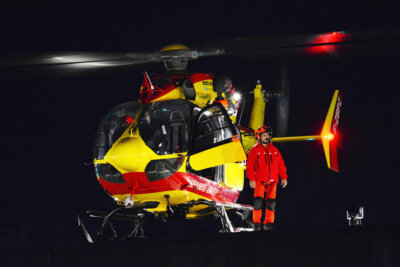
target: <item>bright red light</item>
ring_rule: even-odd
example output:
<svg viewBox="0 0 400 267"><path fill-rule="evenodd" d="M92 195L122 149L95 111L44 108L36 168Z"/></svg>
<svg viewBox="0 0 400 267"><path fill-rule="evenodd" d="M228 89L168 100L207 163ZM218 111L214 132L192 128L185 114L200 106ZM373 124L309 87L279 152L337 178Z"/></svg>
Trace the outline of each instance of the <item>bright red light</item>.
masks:
<svg viewBox="0 0 400 267"><path fill-rule="evenodd" d="M134 121L134 119L129 116L127 116L125 120L127 123L132 124Z"/></svg>
<svg viewBox="0 0 400 267"><path fill-rule="evenodd" d="M333 140L335 136L331 133L327 134L326 134L323 136L324 138L329 140L329 141Z"/></svg>
<svg viewBox="0 0 400 267"><path fill-rule="evenodd" d="M311 42L311 44L328 44L326 45L319 45L313 46L306 48L307 53L317 54L321 54L325 53L327 54L331 54L335 52L337 48L337 44L330 44L333 43L339 42L343 41L343 40L346 35L344 32L330 32L332 33L321 34L314 38Z"/></svg>

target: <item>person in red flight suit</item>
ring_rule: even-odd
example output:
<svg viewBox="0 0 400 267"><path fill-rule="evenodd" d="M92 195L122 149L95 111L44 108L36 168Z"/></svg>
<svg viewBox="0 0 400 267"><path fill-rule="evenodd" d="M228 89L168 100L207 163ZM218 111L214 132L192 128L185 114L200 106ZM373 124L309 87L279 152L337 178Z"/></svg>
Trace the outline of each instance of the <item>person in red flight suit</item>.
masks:
<svg viewBox="0 0 400 267"><path fill-rule="evenodd" d="M261 231L261 225L262 209L264 202L264 198L266 201L266 209L263 230L270 230L275 219L276 193L277 185L280 177L282 186L284 189L287 185L287 175L284 161L279 151L271 142L271 138L272 132L271 128L264 125L259 128L256 132L256 137L259 142L249 151L246 170L248 179L250 180L250 187L254 189L254 206L253 213L254 231Z"/></svg>

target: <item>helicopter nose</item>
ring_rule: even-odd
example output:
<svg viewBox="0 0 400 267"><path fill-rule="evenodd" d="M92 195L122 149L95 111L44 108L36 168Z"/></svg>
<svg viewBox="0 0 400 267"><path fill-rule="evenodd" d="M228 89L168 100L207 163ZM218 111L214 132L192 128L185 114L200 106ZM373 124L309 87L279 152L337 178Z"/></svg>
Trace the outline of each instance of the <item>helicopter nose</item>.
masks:
<svg viewBox="0 0 400 267"><path fill-rule="evenodd" d="M108 156L108 161L118 168L126 172L143 172L147 164L151 159L152 155L154 153L151 149L146 146L142 139L136 136L127 136L129 137L124 137L117 141L109 152L107 156Z"/></svg>

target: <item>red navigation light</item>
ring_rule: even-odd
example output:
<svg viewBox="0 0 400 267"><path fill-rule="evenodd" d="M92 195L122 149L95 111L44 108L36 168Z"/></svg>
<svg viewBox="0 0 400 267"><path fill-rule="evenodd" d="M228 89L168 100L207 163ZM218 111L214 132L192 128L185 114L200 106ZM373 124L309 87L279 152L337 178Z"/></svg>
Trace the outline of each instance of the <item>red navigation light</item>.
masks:
<svg viewBox="0 0 400 267"><path fill-rule="evenodd" d="M329 141L333 140L335 136L331 133L323 135L323 138L330 140Z"/></svg>
<svg viewBox="0 0 400 267"><path fill-rule="evenodd" d="M334 31L336 32L327 33L316 36L311 42L311 45L315 45L307 48L306 49L307 52L313 54L330 54L334 53L337 49L337 44L335 44L335 43L343 41L346 35L344 32L338 32Z"/></svg>
<svg viewBox="0 0 400 267"><path fill-rule="evenodd" d="M135 120L131 117L129 116L128 115L125 119L126 122L130 124L132 124L134 121Z"/></svg>

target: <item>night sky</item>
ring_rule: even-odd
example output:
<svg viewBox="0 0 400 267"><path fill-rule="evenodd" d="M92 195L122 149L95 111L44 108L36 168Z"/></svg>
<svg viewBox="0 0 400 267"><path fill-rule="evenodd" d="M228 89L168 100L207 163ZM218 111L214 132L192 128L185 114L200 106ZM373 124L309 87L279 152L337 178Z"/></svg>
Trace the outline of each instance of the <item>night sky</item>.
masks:
<svg viewBox="0 0 400 267"><path fill-rule="evenodd" d="M144 70L160 71L160 65L74 72L48 69L0 68L1 103L0 108L2 149L1 154L1 208L0 223L1 247L32 247L51 243L74 242L80 240L75 215L88 210L111 210L114 204L98 183L92 166L85 166L85 162L91 162L95 131L100 120L113 106L136 99ZM398 208L400 201L398 171L399 128L397 91L400 86L398 70L399 52L389 50L365 55L323 58L296 57L287 59L291 92L291 109L289 135L319 134L334 90L339 89L344 93L339 129L339 174L327 169L321 143L298 143L279 146L288 168L289 183L286 189L278 191L276 228L283 230L337 229L346 227L346 209L353 206L365 206L365 225L395 224L400 222ZM159 49L167 44L179 42L191 44L212 42L246 36L259 36L340 31L382 31L399 29L398 8L387 4L340 5L332 3L328 5L316 4L309 6L299 3L295 6L282 3L255 2L240 5L217 1L195 5L183 1L122 5L109 2L106 6L95 2L78 3L47 1L30 2L15 1L0 4L1 57L13 55L39 55L43 53L78 51L101 52L127 52ZM267 58L224 57L204 59L189 64L189 72L208 72L229 75L246 99L243 124L247 124L252 96L248 93L259 79L267 89L275 87L277 71L276 61ZM247 185L240 198L241 203L252 204L251 191ZM197 227L189 223L185 231L196 233Z"/></svg>

